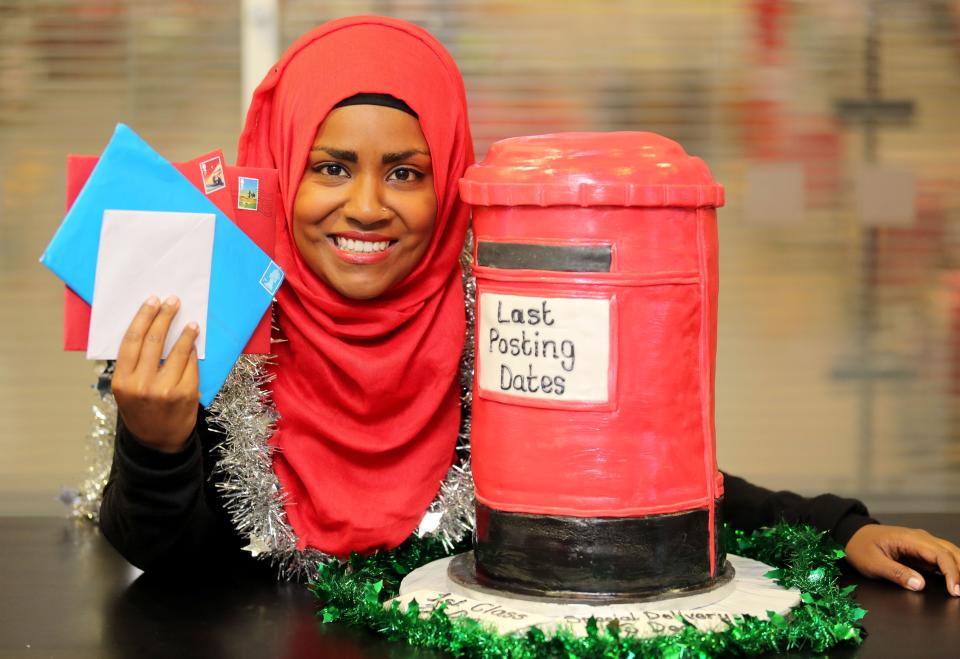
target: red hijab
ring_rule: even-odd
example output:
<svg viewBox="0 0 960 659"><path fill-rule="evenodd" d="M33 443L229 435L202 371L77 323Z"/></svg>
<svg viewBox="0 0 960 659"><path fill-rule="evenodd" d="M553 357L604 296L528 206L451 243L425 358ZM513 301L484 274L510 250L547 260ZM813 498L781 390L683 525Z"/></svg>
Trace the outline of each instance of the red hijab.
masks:
<svg viewBox="0 0 960 659"><path fill-rule="evenodd" d="M459 199L456 183L474 159L463 84L455 63L441 44L426 31L403 21L378 17L357 17L330 22L304 35L286 52L256 90L239 143L238 164L278 168L284 215L277 224L276 260L287 275L277 296L276 319L282 342L274 345L277 356L272 394L281 417L272 441L277 448L272 464L286 495L285 509L301 549L311 547L336 556L396 547L414 531L452 462L460 417L458 367L466 333L459 258L468 224L468 209ZM318 127L335 104L358 93L388 94L406 102L416 113L430 150L438 208L433 236L422 260L404 280L375 300L361 301L343 297L315 276L298 253L290 227L294 200Z"/></svg>

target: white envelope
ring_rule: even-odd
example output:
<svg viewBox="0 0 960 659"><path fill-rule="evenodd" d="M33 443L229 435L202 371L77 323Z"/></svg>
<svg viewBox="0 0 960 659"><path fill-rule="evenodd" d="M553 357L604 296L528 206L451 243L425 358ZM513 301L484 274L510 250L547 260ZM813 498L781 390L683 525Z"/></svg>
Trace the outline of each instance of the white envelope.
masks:
<svg viewBox="0 0 960 659"><path fill-rule="evenodd" d="M121 341L130 323L145 300L155 294L161 301L174 294L180 298L181 306L168 331L162 354L165 358L187 324L192 321L198 322L200 329L196 344L198 359L204 358L215 218L212 213L193 213L119 210L104 210L99 244L87 354L87 359L116 359Z"/></svg>

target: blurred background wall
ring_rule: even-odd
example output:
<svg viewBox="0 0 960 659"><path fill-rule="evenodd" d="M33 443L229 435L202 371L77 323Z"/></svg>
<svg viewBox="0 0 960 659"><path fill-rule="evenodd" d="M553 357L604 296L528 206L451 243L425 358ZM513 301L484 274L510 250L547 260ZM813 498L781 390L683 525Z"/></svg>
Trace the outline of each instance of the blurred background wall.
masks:
<svg viewBox="0 0 960 659"><path fill-rule="evenodd" d="M718 452L721 467L773 487L812 493L827 490L860 496L877 511L955 509L960 500L960 134L955 108L960 102L960 1L736 0L485 1L481 0L276 1L280 49L323 20L361 12L393 15L419 23L437 35L457 58L465 78L478 157L498 138L568 130L645 130L663 133L706 161L727 191L727 206L720 211L721 285L717 395ZM118 121L126 122L171 160L187 159L221 146L232 163L242 118L241 49L242 3L228 0L0 0L0 514L60 514L58 493L82 480L95 369L81 354L61 352L62 285L36 262L63 215L66 154L100 152Z"/></svg>

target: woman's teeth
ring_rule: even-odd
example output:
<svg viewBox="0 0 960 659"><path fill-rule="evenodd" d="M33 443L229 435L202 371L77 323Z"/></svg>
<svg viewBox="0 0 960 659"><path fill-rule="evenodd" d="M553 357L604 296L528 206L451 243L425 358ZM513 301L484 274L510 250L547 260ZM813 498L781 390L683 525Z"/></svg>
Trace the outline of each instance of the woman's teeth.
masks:
<svg viewBox="0 0 960 659"><path fill-rule="evenodd" d="M363 253L372 253L381 252L387 249L390 243L389 241L380 241L376 242L355 240L338 236L334 236L335 243L338 249L352 252Z"/></svg>

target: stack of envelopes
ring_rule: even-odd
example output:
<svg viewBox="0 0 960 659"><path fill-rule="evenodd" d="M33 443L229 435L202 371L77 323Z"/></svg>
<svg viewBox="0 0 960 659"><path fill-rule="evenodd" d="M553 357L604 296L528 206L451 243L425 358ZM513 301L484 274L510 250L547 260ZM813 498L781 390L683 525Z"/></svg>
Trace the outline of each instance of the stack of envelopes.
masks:
<svg viewBox="0 0 960 659"><path fill-rule="evenodd" d="M283 272L271 259L277 197L277 171L269 169L224 167L222 153L215 152L176 166L167 161L127 127L120 124L101 157L71 157L68 164L68 212L40 260L66 283L64 348L86 350L90 359L114 359L121 338L139 306L150 295L180 297L182 306L168 334L164 355L187 323L195 320L202 328L196 343L199 361L201 403L208 407L242 352L269 353L270 304L283 279Z"/></svg>

